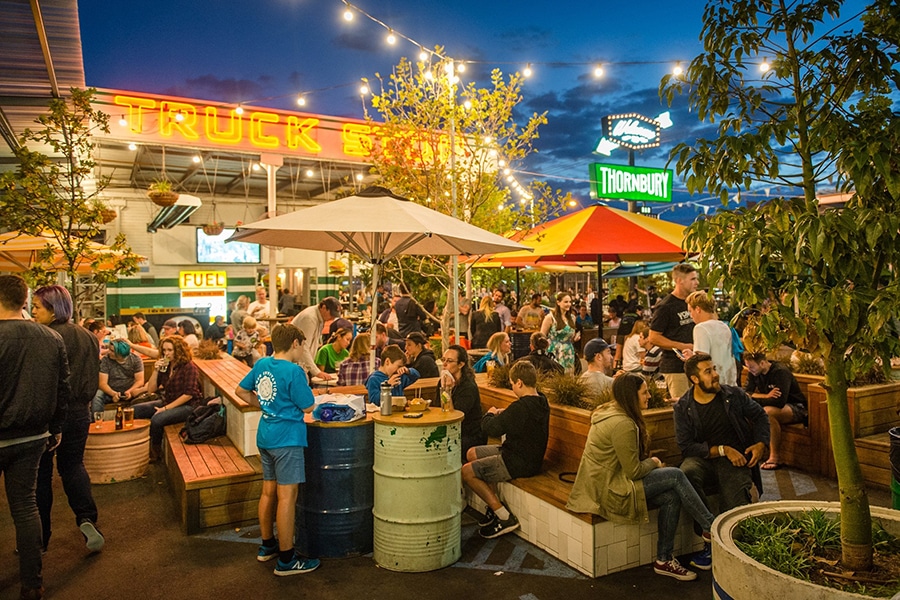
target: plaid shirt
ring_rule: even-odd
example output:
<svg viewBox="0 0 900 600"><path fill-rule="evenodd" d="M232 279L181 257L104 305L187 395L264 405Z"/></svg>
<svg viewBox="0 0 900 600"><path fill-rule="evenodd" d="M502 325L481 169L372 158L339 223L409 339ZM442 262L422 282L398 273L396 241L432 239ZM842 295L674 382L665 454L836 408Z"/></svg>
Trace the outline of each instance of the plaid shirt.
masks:
<svg viewBox="0 0 900 600"><path fill-rule="evenodd" d="M197 406L201 404L203 397L199 381L199 369L193 361L176 367L172 367L165 373L158 374L158 384L164 388L165 405L171 403L183 395L190 395L191 399L187 404L193 406Z"/></svg>
<svg viewBox="0 0 900 600"><path fill-rule="evenodd" d="M366 358L353 361L348 359L341 362L339 369L338 382L338 386L364 385L366 380L372 371L369 370L370 358ZM381 363L380 358L375 358L375 370L379 368Z"/></svg>

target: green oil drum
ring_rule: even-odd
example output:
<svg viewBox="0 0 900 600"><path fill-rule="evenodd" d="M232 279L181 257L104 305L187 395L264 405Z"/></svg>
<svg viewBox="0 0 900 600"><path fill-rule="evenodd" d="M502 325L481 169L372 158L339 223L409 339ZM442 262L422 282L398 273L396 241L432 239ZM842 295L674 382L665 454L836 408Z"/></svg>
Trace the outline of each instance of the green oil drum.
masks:
<svg viewBox="0 0 900 600"><path fill-rule="evenodd" d="M460 436L463 413L459 411L442 412L439 408L431 407L418 419L407 418L403 412L387 416L377 414L372 417L375 423L374 480L374 523L373 558L377 564L390 570L406 572L423 572L443 568L456 562L461 557L460 522L462 510Z"/></svg>

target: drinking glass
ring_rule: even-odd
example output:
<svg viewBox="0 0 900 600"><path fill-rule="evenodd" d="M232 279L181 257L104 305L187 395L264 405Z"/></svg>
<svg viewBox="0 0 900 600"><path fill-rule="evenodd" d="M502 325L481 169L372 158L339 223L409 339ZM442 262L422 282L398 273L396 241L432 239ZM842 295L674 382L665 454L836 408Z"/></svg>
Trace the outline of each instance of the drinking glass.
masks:
<svg viewBox="0 0 900 600"><path fill-rule="evenodd" d="M124 428L133 428L134 424L134 407L127 407L123 409L124 415Z"/></svg>
<svg viewBox="0 0 900 600"><path fill-rule="evenodd" d="M104 411L98 411L94 412L94 416L95 426L96 429L102 429L102 423L104 416Z"/></svg>

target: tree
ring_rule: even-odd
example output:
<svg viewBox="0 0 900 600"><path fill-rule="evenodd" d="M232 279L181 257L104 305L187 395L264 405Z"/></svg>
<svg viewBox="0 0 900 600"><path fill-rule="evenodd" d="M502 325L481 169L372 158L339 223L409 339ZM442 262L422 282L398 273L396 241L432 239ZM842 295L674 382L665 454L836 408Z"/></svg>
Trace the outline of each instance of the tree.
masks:
<svg viewBox="0 0 900 600"><path fill-rule="evenodd" d="M100 199L100 194L108 183L108 178L95 180L93 153L95 146L91 133L96 130L108 132L108 115L94 109L91 102L95 89L82 90L72 87L69 98L54 98L49 102L48 111L35 121L42 127L36 130L26 129L20 137L15 155L19 163L16 171L2 174L0 181L0 227L32 235L48 234L59 246L70 292L78 315L80 299L76 289L77 269L83 263L91 264L91 284L104 284L115 281L118 276L133 274L137 269L138 256L132 253L121 233L105 251L98 251L92 240L105 232L101 228L105 206ZM54 281L57 269L52 266L59 253L49 244L39 253L37 263L24 275L31 285L45 285ZM29 149L37 145L41 150Z"/></svg>
<svg viewBox="0 0 900 600"><path fill-rule="evenodd" d="M376 73L381 89L371 100L382 120L375 133L376 142L370 150L373 169L381 178L381 184L404 196L438 211L499 234L533 226L560 212L570 199L541 181L521 189L519 202L510 199L509 187L499 185L502 178L510 177L510 167L532 152L539 126L546 123L546 115L533 113L521 126L516 119L515 110L522 98L520 92L522 77L517 74L505 78L499 70L491 71L489 87L479 88L475 82L461 83L459 65L449 58L439 58L444 52L436 47L432 60L413 63L404 57L386 80ZM450 289L449 261L443 256L425 259L399 259L398 266L386 264L386 272L395 274L413 271L445 293ZM444 332L448 330L450 313L444 310Z"/></svg>
<svg viewBox="0 0 900 600"><path fill-rule="evenodd" d="M841 502L842 562L847 569L864 570L872 566L871 522L867 497L852 436L846 392L849 379L877 364L886 369L899 348L896 330L889 326L900 302L900 158L900 119L892 107L900 89L900 75L896 70L900 24L897 5L891 0L876 0L860 15L839 23L842 1L718 0L706 4L702 36L705 52L692 61L684 79L665 77L659 92L671 102L675 94L687 91L690 106L700 118L717 124L717 137L677 146L670 155L692 194L707 189L727 203L729 193L755 185L788 184L803 191L799 197L774 199L757 208L720 212L689 227L686 242L691 251L700 251L711 281L722 281L737 302L769 305L759 325L763 336L773 346L790 339L821 351L826 365L825 385ZM833 179L854 196L842 210L820 206L816 199L818 187ZM754 78L755 62L769 58L770 69Z"/></svg>

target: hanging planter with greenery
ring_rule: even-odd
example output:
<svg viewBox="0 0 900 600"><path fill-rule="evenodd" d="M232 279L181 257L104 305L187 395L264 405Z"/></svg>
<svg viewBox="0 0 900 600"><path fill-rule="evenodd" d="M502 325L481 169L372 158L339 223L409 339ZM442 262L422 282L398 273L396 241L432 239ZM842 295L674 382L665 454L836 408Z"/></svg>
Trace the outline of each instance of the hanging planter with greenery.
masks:
<svg viewBox="0 0 900 600"><path fill-rule="evenodd" d="M167 180L161 179L151 184L148 189L148 195L153 202L159 206L166 207L174 205L180 195L173 191L172 183Z"/></svg>

